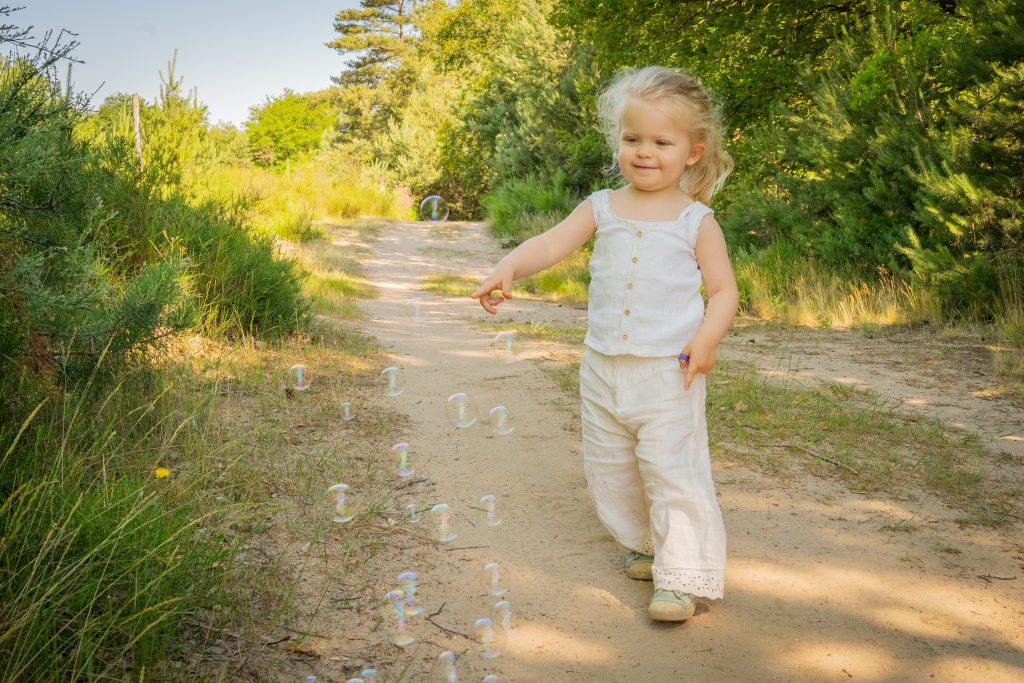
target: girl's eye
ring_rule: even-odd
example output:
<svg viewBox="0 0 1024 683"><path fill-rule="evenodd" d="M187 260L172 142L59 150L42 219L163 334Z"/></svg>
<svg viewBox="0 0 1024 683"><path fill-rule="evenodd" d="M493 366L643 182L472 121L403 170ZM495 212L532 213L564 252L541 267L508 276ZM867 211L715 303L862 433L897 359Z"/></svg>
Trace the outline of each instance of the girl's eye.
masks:
<svg viewBox="0 0 1024 683"><path fill-rule="evenodd" d="M659 140L657 144L661 145L662 146L667 146L671 144L669 141L661 140Z"/></svg>

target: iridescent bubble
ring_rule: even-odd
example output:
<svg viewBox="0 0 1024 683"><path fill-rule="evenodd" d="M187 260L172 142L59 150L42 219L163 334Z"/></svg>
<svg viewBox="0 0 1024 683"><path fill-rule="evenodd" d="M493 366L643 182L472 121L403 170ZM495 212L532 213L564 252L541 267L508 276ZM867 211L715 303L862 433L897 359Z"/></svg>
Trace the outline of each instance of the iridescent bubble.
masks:
<svg viewBox="0 0 1024 683"><path fill-rule="evenodd" d="M371 668L368 668L363 670L359 675L364 679L365 683L377 683L377 673L375 669Z"/></svg>
<svg viewBox="0 0 1024 683"><path fill-rule="evenodd" d="M293 379L294 383L292 387L295 391L304 391L309 387L311 380L307 367L302 364L295 364L290 369L290 373Z"/></svg>
<svg viewBox="0 0 1024 683"><path fill-rule="evenodd" d="M499 436L504 436L512 433L514 428L510 426L510 420L507 409L504 405L497 405L489 411L489 421L495 434Z"/></svg>
<svg viewBox="0 0 1024 683"><path fill-rule="evenodd" d="M449 209L444 199L436 195L431 195L423 200L419 208L419 214L422 221L442 222L448 219Z"/></svg>
<svg viewBox="0 0 1024 683"><path fill-rule="evenodd" d="M416 297L407 301L406 308L407 316L413 321L418 323L425 322L429 319L429 315L425 307L423 298Z"/></svg>
<svg viewBox="0 0 1024 683"><path fill-rule="evenodd" d="M475 623L475 629L477 642L482 646L481 656L486 659L493 659L499 657L506 643L505 638L501 630L494 625L491 619L487 617L479 618Z"/></svg>
<svg viewBox="0 0 1024 683"><path fill-rule="evenodd" d="M308 675L304 680L308 683L313 683L317 681L318 680L316 676L314 675Z"/></svg>
<svg viewBox="0 0 1024 683"><path fill-rule="evenodd" d="M454 394L448 398L445 410L449 422L458 429L465 429L475 425L477 418L477 409L475 404L471 398L464 392L460 392Z"/></svg>
<svg viewBox="0 0 1024 683"><path fill-rule="evenodd" d="M495 624L500 626L506 638L510 638L514 631L512 626L511 605L509 601L504 599L494 604L494 612L492 619Z"/></svg>
<svg viewBox="0 0 1024 683"><path fill-rule="evenodd" d="M417 576L415 572L407 571L399 575L398 579L405 596L405 606L407 614L422 617L423 606L418 605L416 598L416 580Z"/></svg>
<svg viewBox="0 0 1024 683"><path fill-rule="evenodd" d="M479 576L479 582L482 588L486 591L488 595L495 597L501 597L508 593L510 588L510 577L508 571L501 568L497 562L492 562L485 565Z"/></svg>
<svg viewBox="0 0 1024 683"><path fill-rule="evenodd" d="M452 531L450 517L450 507L446 504L442 503L436 505L431 509L431 513L437 525L434 538L438 541L444 543L450 542L456 538L457 534Z"/></svg>
<svg viewBox="0 0 1024 683"><path fill-rule="evenodd" d="M350 412L350 407L351 407L349 402L345 402L340 405L343 411L343 420L347 422L354 419L355 415Z"/></svg>
<svg viewBox="0 0 1024 683"><path fill-rule="evenodd" d="M417 506L414 504L409 504L406 508L407 513L408 517L410 523L414 524L418 524L421 518L417 513Z"/></svg>
<svg viewBox="0 0 1024 683"><path fill-rule="evenodd" d="M459 681L468 682L473 673L472 668L467 658L449 650L440 654L435 661L431 671L431 683L458 683Z"/></svg>
<svg viewBox="0 0 1024 683"><path fill-rule="evenodd" d="M485 495L480 500L480 504L485 506L486 514L486 520L487 526L492 528L501 524L502 520L497 514L496 509L496 497L493 495Z"/></svg>
<svg viewBox="0 0 1024 683"><path fill-rule="evenodd" d="M333 518L336 523L345 523L353 519L355 515L352 509L352 504L350 490L350 486L340 483L330 487L328 490L328 495L333 508Z"/></svg>
<svg viewBox="0 0 1024 683"><path fill-rule="evenodd" d="M488 674L481 679L481 683L498 683L498 677L493 674Z"/></svg>
<svg viewBox="0 0 1024 683"><path fill-rule="evenodd" d="M380 377L387 377L388 381L386 391L386 395L390 397L396 397L402 394L404 390L399 386L398 369L397 367L388 367L383 370Z"/></svg>
<svg viewBox="0 0 1024 683"><path fill-rule="evenodd" d="M365 683L364 679L359 677L355 678L348 679L344 682L346 683Z"/></svg>
<svg viewBox="0 0 1024 683"><path fill-rule="evenodd" d="M392 447L392 452L398 453L399 461L398 470L397 472L399 477L408 477L414 473L414 469L409 466L408 450L409 450L408 444L404 443L399 443Z"/></svg>
<svg viewBox="0 0 1024 683"><path fill-rule="evenodd" d="M385 602L380 609L382 620L386 627L388 641L398 646L404 648L415 642L421 631L424 619L422 610L411 611L407 609L405 594L403 590L392 590L385 595Z"/></svg>
<svg viewBox="0 0 1024 683"><path fill-rule="evenodd" d="M494 339L492 345L495 356L500 360L506 363L514 363L521 360L520 353L520 344L516 332L512 331L504 331L497 334Z"/></svg>

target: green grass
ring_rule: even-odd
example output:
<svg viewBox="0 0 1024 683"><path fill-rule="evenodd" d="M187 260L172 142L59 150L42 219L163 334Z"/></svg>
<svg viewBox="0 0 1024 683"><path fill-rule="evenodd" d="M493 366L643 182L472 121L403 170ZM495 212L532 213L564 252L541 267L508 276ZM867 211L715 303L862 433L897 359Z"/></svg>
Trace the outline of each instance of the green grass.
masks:
<svg viewBox="0 0 1024 683"><path fill-rule="evenodd" d="M437 295L456 297L467 297L474 292L480 281L464 276L434 273L423 277L421 281L423 288Z"/></svg>
<svg viewBox="0 0 1024 683"><path fill-rule="evenodd" d="M316 223L320 221L338 222L360 217L410 218L410 209L402 205L399 196L389 190L381 191L371 173L343 160L315 159L287 170L276 171L258 167L221 166L203 171L203 176L195 182L199 196L225 200L242 196L254 197L247 215L257 231L292 241L308 241L323 237L324 231Z"/></svg>
<svg viewBox="0 0 1024 683"><path fill-rule="evenodd" d="M507 319L503 321L484 320L475 322L473 326L478 329L497 332L506 330L515 331L520 338L533 339L556 342L566 344L581 344L586 334L586 327L571 325L562 325L532 322L526 323L516 323Z"/></svg>
<svg viewBox="0 0 1024 683"><path fill-rule="evenodd" d="M784 480L793 466L825 478L841 481L853 490L903 499L919 490L967 513L958 520L961 524L1000 527L1020 519L1024 508L1024 489L984 474L987 455L977 436L949 429L939 420L909 413L867 391L833 383L816 387L763 379L747 364L720 360L709 378L707 408L711 452L734 462L757 466ZM578 362L547 370L562 390L578 402Z"/></svg>

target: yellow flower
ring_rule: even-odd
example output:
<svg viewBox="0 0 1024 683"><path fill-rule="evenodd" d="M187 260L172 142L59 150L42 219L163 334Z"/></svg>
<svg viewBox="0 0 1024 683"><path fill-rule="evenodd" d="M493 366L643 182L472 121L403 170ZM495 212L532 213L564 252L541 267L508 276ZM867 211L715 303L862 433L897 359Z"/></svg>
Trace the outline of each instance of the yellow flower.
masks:
<svg viewBox="0 0 1024 683"><path fill-rule="evenodd" d="M167 477L172 473L169 469L162 467L157 467L154 472L154 476L157 478L163 478Z"/></svg>

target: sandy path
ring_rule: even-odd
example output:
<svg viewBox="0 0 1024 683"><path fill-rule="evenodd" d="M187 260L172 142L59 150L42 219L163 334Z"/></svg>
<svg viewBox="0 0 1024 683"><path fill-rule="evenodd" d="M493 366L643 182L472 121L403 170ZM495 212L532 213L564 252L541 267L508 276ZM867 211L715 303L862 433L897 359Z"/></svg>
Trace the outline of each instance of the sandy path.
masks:
<svg viewBox="0 0 1024 683"><path fill-rule="evenodd" d="M973 528L967 535L939 517L926 517L916 533L883 532L881 525L910 518L917 506L871 499L804 475L782 484L750 469L716 461L715 476L730 538L725 600L682 625L653 625L644 614L651 584L628 580L622 570L623 553L598 522L583 481L578 421L568 400L539 365L547 361L503 364L491 353L491 334L472 329L468 322L485 316L471 301L433 297L419 289L420 277L434 271L481 277L501 254L477 224L396 223L382 231L365 266L382 296L364 305L371 317L367 327L393 355L405 389L393 405L410 416L412 426L406 436L417 477L428 481L402 490L403 502L451 504L458 540L417 555L421 598L439 624L465 633L495 600L486 597L476 578L484 562L496 561L511 571L516 632L499 659L484 662L471 641L435 630L408 651L393 650L396 666L412 664L408 681L428 681L429 662L446 646L465 653L478 673L493 672L503 681L882 680L1022 680L1024 674L1024 547L1008 547L1005 536ZM457 431L444 418L445 399L457 390L470 393L483 417L494 404L506 404L516 430L511 436L496 438L484 424ZM518 320L581 321L581 311L535 302L507 302L504 313ZM473 507L483 494L497 494L504 523L492 530ZM407 300L423 295L430 320L416 323L407 314ZM401 558L392 558L381 579L402 570ZM950 545L961 553L941 552Z"/></svg>

